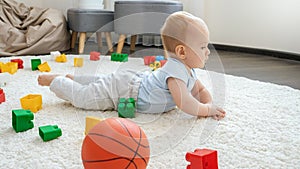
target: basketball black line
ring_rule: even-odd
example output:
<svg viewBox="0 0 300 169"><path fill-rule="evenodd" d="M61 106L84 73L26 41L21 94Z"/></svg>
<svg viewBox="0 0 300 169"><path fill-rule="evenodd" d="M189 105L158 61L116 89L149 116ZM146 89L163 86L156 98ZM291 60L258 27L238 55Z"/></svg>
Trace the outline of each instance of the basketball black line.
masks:
<svg viewBox="0 0 300 169"><path fill-rule="evenodd" d="M135 156L137 155L142 158L146 165L147 163L143 157L138 153L136 152L132 149L126 145L119 141L115 139L105 135L96 133L90 133L87 135L93 135L98 136L102 137L100 136L107 138L120 144L121 145L122 145L131 151L134 152ZM133 161L128 158L124 158L127 159L129 162L130 165L132 162ZM136 164L133 162L134 166L137 168ZM140 132L141 134L141 129Z"/></svg>
<svg viewBox="0 0 300 169"><path fill-rule="evenodd" d="M138 142L134 139L132 135L125 124L120 121L121 120L116 119L127 132L134 142L138 145L136 151L134 152L134 156L132 158L131 162L129 162L128 166L125 168L128 168L132 162L133 164L134 162L135 167L136 166L134 161L133 160L136 155L138 155L143 160L146 165L147 165L147 163L144 157L139 154L137 153L139 152L137 152L139 148L141 145L140 143L142 139L142 132L140 128L141 127L138 127L139 131L139 142Z"/></svg>
<svg viewBox="0 0 300 169"><path fill-rule="evenodd" d="M90 163L105 162L112 161L122 159L126 159L124 160L130 161L130 159L129 158L121 157L116 157L118 158L114 158L102 160L84 160L82 161L86 163Z"/></svg>
<svg viewBox="0 0 300 169"><path fill-rule="evenodd" d="M132 162L134 164L137 169L136 163L135 165L134 159L137 153L137 151L138 151L141 144L140 145L139 143L136 149L136 151L134 155L129 163L126 168L128 168ZM142 138L141 137L142 133L140 129L139 132L140 130L140 137L139 142L140 144L140 142ZM147 163L144 158L142 158L146 165L147 165Z"/></svg>
<svg viewBox="0 0 300 169"><path fill-rule="evenodd" d="M131 151L133 152L135 151L123 143L118 140L117 140L113 138L102 134L96 133L90 133L87 135L93 135L107 138L111 140L116 142L125 147Z"/></svg>
<svg viewBox="0 0 300 169"><path fill-rule="evenodd" d="M135 152L135 150L134 150L123 143L115 139L105 135L97 133L90 133L87 135L93 135L107 138L111 140L116 142L125 147L132 152L136 153ZM136 154L144 160L144 158L138 153Z"/></svg>
<svg viewBox="0 0 300 169"><path fill-rule="evenodd" d="M149 148L149 144L148 146L141 144L139 143L141 142L138 143L134 138L124 123L123 123L117 119L119 123L124 127L122 128L126 128L125 129L129 135L136 144L139 144L144 148ZM138 127L139 129L140 131L140 127ZM141 138L141 135L140 136Z"/></svg>

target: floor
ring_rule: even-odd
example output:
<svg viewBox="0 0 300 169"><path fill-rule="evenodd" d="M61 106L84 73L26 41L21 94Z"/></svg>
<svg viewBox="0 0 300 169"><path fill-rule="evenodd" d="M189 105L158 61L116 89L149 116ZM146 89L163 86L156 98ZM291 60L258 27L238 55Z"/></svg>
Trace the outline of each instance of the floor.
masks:
<svg viewBox="0 0 300 169"><path fill-rule="evenodd" d="M244 53L237 52L233 52L211 49L210 58L206 66L206 70L211 70L237 76L241 76L256 80L278 84L282 85L286 85L296 89L300 89L300 61L296 61L292 60L277 58L269 56ZM149 55L163 55L163 50L159 47L152 46L150 47L146 47L141 45L137 45L135 52L130 52L129 45L125 44L122 53L130 53L130 57L141 57ZM109 54L103 46L100 50L97 45L91 42L87 42L84 53L89 53L89 51L99 51L103 54ZM75 54L78 49L74 49L68 52ZM116 44L113 49L116 50Z"/></svg>

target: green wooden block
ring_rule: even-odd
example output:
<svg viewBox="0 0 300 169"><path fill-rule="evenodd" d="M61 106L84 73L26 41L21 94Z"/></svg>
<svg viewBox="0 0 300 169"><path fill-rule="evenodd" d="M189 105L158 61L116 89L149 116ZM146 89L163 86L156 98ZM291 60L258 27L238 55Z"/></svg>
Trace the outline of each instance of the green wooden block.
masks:
<svg viewBox="0 0 300 169"><path fill-rule="evenodd" d="M30 110L19 109L17 110L12 110L12 125L14 129L16 132L20 132L25 131L34 127L34 125L32 121L30 121L34 119L34 115L33 114Z"/></svg>
<svg viewBox="0 0 300 169"><path fill-rule="evenodd" d="M126 103L126 98L119 98L119 103Z"/></svg>
<svg viewBox="0 0 300 169"><path fill-rule="evenodd" d="M60 128L59 129L57 125L46 125L48 126L43 126L39 127L39 133L40 137L44 140L42 141L47 141L52 140L56 138L57 138L62 135L62 132Z"/></svg>
<svg viewBox="0 0 300 169"><path fill-rule="evenodd" d="M129 103L131 103L135 105L135 102L134 98L128 98L127 101Z"/></svg>
<svg viewBox="0 0 300 169"><path fill-rule="evenodd" d="M118 116L124 118L134 118L135 116L135 100L132 98L127 99L123 98L121 98L119 99L118 110Z"/></svg>
<svg viewBox="0 0 300 169"><path fill-rule="evenodd" d="M112 53L111 56L111 61L112 61L127 62L128 60L128 54L122 54L116 53Z"/></svg>
<svg viewBox="0 0 300 169"><path fill-rule="evenodd" d="M41 59L31 59L31 65L32 71L37 70L38 70L38 67L41 63Z"/></svg>

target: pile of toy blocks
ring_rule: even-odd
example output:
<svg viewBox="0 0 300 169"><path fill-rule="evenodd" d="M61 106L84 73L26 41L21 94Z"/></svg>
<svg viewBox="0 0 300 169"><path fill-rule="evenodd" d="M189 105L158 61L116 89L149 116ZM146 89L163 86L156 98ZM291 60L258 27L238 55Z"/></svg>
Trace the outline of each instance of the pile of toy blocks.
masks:
<svg viewBox="0 0 300 169"><path fill-rule="evenodd" d="M145 65L149 65L152 69L154 71L158 69L159 68L163 67L167 60L163 57L165 56L145 56L144 59L144 63Z"/></svg>
<svg viewBox="0 0 300 169"><path fill-rule="evenodd" d="M41 59L37 58L38 59L31 59L31 65L32 71L38 70L42 72L50 72L51 70L51 69L47 62L41 63Z"/></svg>
<svg viewBox="0 0 300 169"><path fill-rule="evenodd" d="M34 126L34 124L32 120L34 119L34 115L30 110L18 109L16 110L12 110L12 123L13 129L17 132L21 132L26 131L33 128ZM60 128L59 129L57 125L48 125L44 126L40 126L39 129L39 134L43 141L48 141L56 138L62 135L62 132Z"/></svg>

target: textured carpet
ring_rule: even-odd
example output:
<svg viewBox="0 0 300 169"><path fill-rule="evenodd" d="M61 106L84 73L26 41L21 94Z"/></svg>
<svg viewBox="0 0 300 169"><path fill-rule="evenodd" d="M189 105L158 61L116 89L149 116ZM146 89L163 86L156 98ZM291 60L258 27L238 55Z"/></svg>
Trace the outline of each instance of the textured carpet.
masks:
<svg viewBox="0 0 300 169"><path fill-rule="evenodd" d="M299 135L300 127L300 91L284 86L250 80L246 78L227 75L200 70L196 73L203 82L213 94L217 103L227 111L227 116L219 122L209 118L196 119L178 110L174 110L166 113L154 115L137 113L133 121L143 128L150 142L151 155L148 168L152 169L175 168L182 169L186 167L188 163L185 159L186 152L192 151L197 148L207 148L217 150L218 156L219 168L300 168L300 139ZM83 168L81 160L81 147L84 136L85 116L95 116L105 118L118 116L116 111L93 111L81 110L58 98L45 87L37 86L37 76L42 73L38 71L31 71L30 58L41 58L42 62L47 61L53 70L49 73L58 73L62 74L71 73L77 74L90 73L107 73L124 68L133 68L139 70L149 69L143 65L143 60L130 58L128 63L111 62L108 57L101 56L101 61L90 61L88 56L82 55L85 59L83 67L77 68L73 66L73 56L68 55L68 63L56 63L50 56L28 57L23 58L25 68L11 76L11 81L3 88L6 95L6 102L0 104L0 131L1 135L0 144L0 168ZM21 108L19 99L28 94L42 94L43 100L43 108L34 115L34 128L23 132L16 133L12 127L11 110ZM57 139L47 142L43 142L38 133L38 127L50 124L57 124L62 130L62 136ZM0 62L7 62L12 58L1 58Z"/></svg>

